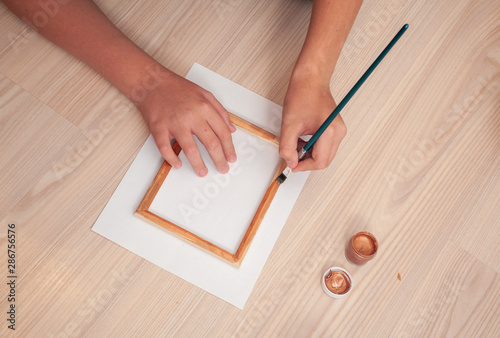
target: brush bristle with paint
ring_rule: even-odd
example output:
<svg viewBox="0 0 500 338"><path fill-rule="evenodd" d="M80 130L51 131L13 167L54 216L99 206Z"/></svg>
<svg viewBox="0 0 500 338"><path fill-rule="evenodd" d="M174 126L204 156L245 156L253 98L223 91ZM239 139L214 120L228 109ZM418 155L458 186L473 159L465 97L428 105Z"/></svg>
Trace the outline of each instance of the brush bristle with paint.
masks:
<svg viewBox="0 0 500 338"><path fill-rule="evenodd" d="M276 181L280 184L282 184L287 178L291 171L291 168L287 167L277 178Z"/></svg>
<svg viewBox="0 0 500 338"><path fill-rule="evenodd" d="M405 24L371 65L352 88L315 133L304 146L300 152L298 157L299 161L302 160L317 140L328 127L335 118L364 82L377 66L393 46L407 29L410 25ZM277 177L276 181L281 184L285 181L291 172L291 168L288 167Z"/></svg>

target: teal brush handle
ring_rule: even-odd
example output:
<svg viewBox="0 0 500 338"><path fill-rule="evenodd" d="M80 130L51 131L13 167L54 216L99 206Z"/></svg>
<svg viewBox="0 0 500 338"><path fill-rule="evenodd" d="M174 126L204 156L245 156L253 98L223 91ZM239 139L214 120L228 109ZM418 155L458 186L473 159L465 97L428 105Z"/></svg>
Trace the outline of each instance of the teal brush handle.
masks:
<svg viewBox="0 0 500 338"><path fill-rule="evenodd" d="M399 39L408 28L408 24L405 24L399 31L386 47L356 83L321 126L317 131L305 145L299 155L299 160L305 157L306 154L335 118L339 113L361 86L386 55Z"/></svg>

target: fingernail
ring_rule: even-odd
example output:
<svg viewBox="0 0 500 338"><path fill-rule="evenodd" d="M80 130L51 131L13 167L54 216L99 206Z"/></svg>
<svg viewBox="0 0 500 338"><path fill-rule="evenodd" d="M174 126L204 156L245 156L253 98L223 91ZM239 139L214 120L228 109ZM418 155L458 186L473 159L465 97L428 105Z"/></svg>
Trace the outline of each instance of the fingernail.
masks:
<svg viewBox="0 0 500 338"><path fill-rule="evenodd" d="M208 172L208 169L206 168L204 168L198 171L198 175L201 177L205 176Z"/></svg>
<svg viewBox="0 0 500 338"><path fill-rule="evenodd" d="M174 166L174 168L178 169L181 168L182 164L180 163L175 163Z"/></svg>
<svg viewBox="0 0 500 338"><path fill-rule="evenodd" d="M222 173L226 173L229 169L229 167L227 164L225 165L224 166L220 168L220 172Z"/></svg>
<svg viewBox="0 0 500 338"><path fill-rule="evenodd" d="M288 161L287 163L288 167L292 168L296 166L296 165L295 161Z"/></svg>
<svg viewBox="0 0 500 338"><path fill-rule="evenodd" d="M233 126L235 125L230 124L230 130L231 132L235 132L236 130L237 129Z"/></svg>
<svg viewBox="0 0 500 338"><path fill-rule="evenodd" d="M233 163L233 162L237 161L235 160L237 159L235 154L231 155L229 158L229 162Z"/></svg>

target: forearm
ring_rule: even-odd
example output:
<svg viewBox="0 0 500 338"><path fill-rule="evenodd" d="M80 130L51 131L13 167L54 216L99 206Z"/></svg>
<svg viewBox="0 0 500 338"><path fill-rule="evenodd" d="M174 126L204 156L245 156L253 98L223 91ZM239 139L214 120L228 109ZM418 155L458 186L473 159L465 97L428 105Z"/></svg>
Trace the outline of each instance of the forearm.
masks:
<svg viewBox="0 0 500 338"><path fill-rule="evenodd" d="M331 77L340 54L363 0L314 0L311 18L307 36L291 77L287 93L284 100L282 126L280 140L280 155L294 172L301 171L323 169L327 167L333 159L342 140L346 134L346 128L341 116L337 116L327 129L323 133L307 156L299 164L297 148L302 147L299 137L303 135L311 135L315 133L336 106L329 87Z"/></svg>
<svg viewBox="0 0 500 338"><path fill-rule="evenodd" d="M54 1L57 5L54 16L49 18L43 25L36 21L35 13L43 12L38 0L2 0L14 13L42 35L57 45L92 67L126 95L131 98L134 90L142 81L147 68L156 62L153 59L125 36L119 29L115 27L91 0L75 0L59 3Z"/></svg>
<svg viewBox="0 0 500 338"><path fill-rule="evenodd" d="M303 47L296 64L294 74L305 72L309 74L315 74L318 80L324 83L328 84L335 68L336 63L359 10L362 0L314 0L310 23L307 35Z"/></svg>
<svg viewBox="0 0 500 338"><path fill-rule="evenodd" d="M209 173L193 136L202 142L220 173L226 173L229 169L229 162L234 162L237 158L230 134L236 130L230 121L228 113L212 94L192 82L185 79L164 68L117 29L91 0L55 0L50 2L53 8L51 17L42 24L36 21L37 14L45 12L40 3L47 9L47 1L33 0L1 0L18 16L48 39L89 65L106 78L133 101L137 106L149 127L161 154L174 168L181 168L182 162L172 148L171 138L174 137L198 175L204 176Z"/></svg>

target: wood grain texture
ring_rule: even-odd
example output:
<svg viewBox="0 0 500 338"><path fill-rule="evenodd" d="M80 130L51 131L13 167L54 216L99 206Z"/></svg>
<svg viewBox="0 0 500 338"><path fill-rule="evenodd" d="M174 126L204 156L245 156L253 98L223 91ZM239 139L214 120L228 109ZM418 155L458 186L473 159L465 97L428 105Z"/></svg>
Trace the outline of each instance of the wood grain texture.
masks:
<svg viewBox="0 0 500 338"><path fill-rule="evenodd" d="M16 335L68 337L197 336L237 337L256 336L463 336L500 337L500 198L500 2L492 0L445 0L441 1L365 0L330 82L335 99L342 98L404 22L411 27L343 111L348 132L331 167L311 175L274 248L243 311L195 287L90 231L92 226L147 137L147 128L136 109L115 89L87 67L38 36L0 5L0 78L1 178L0 271L6 272L7 223L18 224L19 314ZM288 79L304 38L311 9L311 1L287 0L263 1L138 1L98 0L98 4L125 33L160 62L184 76L195 61L281 105ZM380 245L376 258L361 267L348 264L343 253L350 237L363 229L376 235ZM353 292L344 299L332 299L323 293L319 282L324 271L332 265L344 266L353 276ZM0 283L0 312L7 312L7 284ZM12 337L1 314L0 336Z"/></svg>

